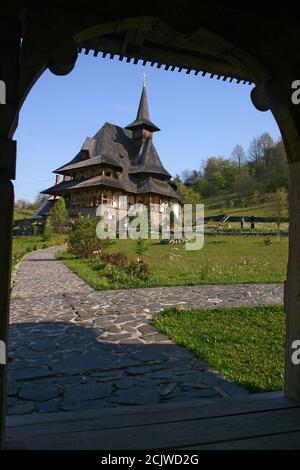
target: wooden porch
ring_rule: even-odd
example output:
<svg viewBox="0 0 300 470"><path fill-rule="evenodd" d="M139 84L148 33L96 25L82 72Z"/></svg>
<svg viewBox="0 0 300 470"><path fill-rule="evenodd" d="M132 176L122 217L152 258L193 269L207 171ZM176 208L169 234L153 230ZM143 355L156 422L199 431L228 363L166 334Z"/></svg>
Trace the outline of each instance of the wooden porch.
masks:
<svg viewBox="0 0 300 470"><path fill-rule="evenodd" d="M48 450L140 450L176 449L197 450L239 450L300 449L300 403L286 400L281 393L266 393L220 399L211 399L184 403L120 408L116 409L90 410L71 412L61 412L7 417L6 449Z"/></svg>

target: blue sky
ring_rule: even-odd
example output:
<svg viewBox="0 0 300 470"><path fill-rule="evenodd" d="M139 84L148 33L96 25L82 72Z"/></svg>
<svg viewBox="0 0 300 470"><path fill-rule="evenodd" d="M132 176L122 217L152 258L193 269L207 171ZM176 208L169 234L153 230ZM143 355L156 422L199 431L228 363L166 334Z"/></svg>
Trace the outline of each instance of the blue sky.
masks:
<svg viewBox="0 0 300 470"><path fill-rule="evenodd" d="M251 103L250 96L251 86L231 83L189 74L167 71L148 66L134 65L123 62L80 54L75 68L68 76L58 77L46 71L32 89L20 113L19 126L15 134L18 144L17 179L15 183L16 197L33 200L39 191L48 187L54 183L52 171L73 158L80 148L86 136L93 136L106 121L125 126L135 118L141 91L144 71L147 76L147 87L151 119L162 130L154 135L154 142L164 165L172 175L179 174L186 168L199 169L202 161L213 155L230 157L232 149L238 142L247 150L252 138L263 132L269 132L274 139L278 139L280 135L278 128L270 112L264 113L257 111Z"/></svg>

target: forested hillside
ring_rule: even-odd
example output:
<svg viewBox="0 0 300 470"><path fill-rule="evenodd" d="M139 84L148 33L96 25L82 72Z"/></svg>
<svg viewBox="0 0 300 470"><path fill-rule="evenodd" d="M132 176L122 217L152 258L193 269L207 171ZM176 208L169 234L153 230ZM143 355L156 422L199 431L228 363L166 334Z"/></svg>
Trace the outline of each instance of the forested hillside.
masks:
<svg viewBox="0 0 300 470"><path fill-rule="evenodd" d="M258 216L266 215L270 216L274 215L274 206L280 200L287 203L288 177L288 166L284 146L282 140L274 141L268 133L264 133L253 139L247 153L239 143L233 148L230 158L219 156L211 156L203 163L199 169L187 169L174 178L178 185L182 202L205 202L207 215L216 215L222 213L229 213L233 215L249 214L253 212Z"/></svg>

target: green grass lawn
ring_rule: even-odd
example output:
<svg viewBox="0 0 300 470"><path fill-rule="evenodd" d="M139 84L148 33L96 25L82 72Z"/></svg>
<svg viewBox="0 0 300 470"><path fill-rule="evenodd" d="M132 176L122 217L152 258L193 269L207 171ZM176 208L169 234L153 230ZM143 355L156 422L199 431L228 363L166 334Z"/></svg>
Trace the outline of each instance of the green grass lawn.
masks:
<svg viewBox="0 0 300 470"><path fill-rule="evenodd" d="M273 306L203 309L182 310L175 307L165 310L157 315L154 320L154 325L158 330L167 335L177 343L189 349L200 359L207 362L219 372L232 381L254 392L272 391L281 390L283 386L284 356L284 331L285 317L281 306L273 305Z"/></svg>
<svg viewBox="0 0 300 470"><path fill-rule="evenodd" d="M273 236L271 245L265 245L263 237L227 236L206 236L204 248L198 251L191 251L185 250L183 245L163 245L153 240L147 240L146 245L148 249L146 254L142 256L143 260L151 266L151 277L147 280L141 280L133 277L115 276L108 275L90 260L78 259L67 253L62 253L61 257L67 265L93 287L98 290L137 287L171 286L178 285L254 283L270 283L283 282L286 274L288 238ZM126 253L130 259L136 258L135 251L136 242L132 240L117 240L110 251L121 251Z"/></svg>
<svg viewBox="0 0 300 470"><path fill-rule="evenodd" d="M14 220L24 219L26 218L30 218L35 212L34 210L28 209L23 209L15 208L14 211Z"/></svg>
<svg viewBox="0 0 300 470"><path fill-rule="evenodd" d="M45 241L42 236L23 236L13 237L13 258L12 267L14 268L23 257L25 255L28 253L41 248L45 248L56 245L60 245L64 243L66 236L59 234L54 234L50 240Z"/></svg>

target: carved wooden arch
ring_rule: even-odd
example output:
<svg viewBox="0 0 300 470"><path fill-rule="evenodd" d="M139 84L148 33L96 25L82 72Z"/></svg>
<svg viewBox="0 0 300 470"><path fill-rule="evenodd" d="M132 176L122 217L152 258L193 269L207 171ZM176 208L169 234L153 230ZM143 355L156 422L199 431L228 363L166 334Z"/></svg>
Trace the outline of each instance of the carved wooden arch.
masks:
<svg viewBox="0 0 300 470"><path fill-rule="evenodd" d="M22 59L20 71L19 90L20 108L30 90L38 79L47 68L55 74L60 75L68 74L75 65L79 51L84 50L87 54L91 49L96 57L101 51L104 56L108 55L112 58L116 55L122 60L147 63L168 69L182 71L207 74L218 79L248 83L260 83L270 79L270 74L263 65L243 49L215 33L211 32L203 27L188 34L178 32L157 17L134 17L108 22L94 19L86 28L71 18L71 25L63 31L53 30L50 36L41 30L32 37L25 38L22 48ZM38 52L32 57L32 49ZM119 37L113 40L114 35Z"/></svg>
<svg viewBox="0 0 300 470"><path fill-rule="evenodd" d="M251 94L253 104L261 111L271 110L281 132L289 162L292 163L300 160L300 118L298 110L292 106L290 99L290 90L291 78L284 78L273 77L270 71L243 49L218 35L202 28L190 33L178 32L157 17L133 17L119 20L105 22L96 20L84 28L76 25L70 33L62 38L60 43L50 50L50 54L28 87L26 92L47 66L53 73L60 74L69 73L75 65L78 50L93 51L95 56L102 51L103 56L108 54L112 58L116 55L122 60L135 63L141 61L173 70L177 67L180 72L184 68L187 73L209 73L223 79L233 79L253 82L256 86ZM289 307L286 301L286 309L288 313L286 359L286 392L289 397L300 397L300 378L298 370L290 366L289 357L289 346L293 339L300 335L300 326L295 317L295 311L299 311L297 282L300 284L300 277L297 263L293 263L295 249L293 244L290 248L290 259L288 269L289 282L286 286L286 298L293 299ZM297 233L300 229L300 212L296 203L291 211L291 217L295 222L291 224L291 237L297 237ZM294 166L291 174L294 184L291 193L291 199L299 200L300 195L295 189L300 172ZM194 53L189 55L192 46Z"/></svg>
<svg viewBox="0 0 300 470"><path fill-rule="evenodd" d="M266 80L269 76L264 67L243 49L217 34L202 27L190 33L179 32L157 17L132 17L113 22L101 23L89 27L75 34L74 39L80 49L84 48L87 54L92 49L95 56L100 52L106 55L118 55L120 60L126 59L128 62L132 59L136 64L139 59L144 63L148 62L153 66L155 61L158 67L164 65L166 69L178 67L179 71L185 68L187 73L199 71L227 79L235 78L239 81L252 82ZM151 59L151 54L156 55Z"/></svg>
<svg viewBox="0 0 300 470"><path fill-rule="evenodd" d="M131 60L135 63L139 60L174 70L186 70L186 73L209 73L220 79L234 79L256 83L256 88L252 94L253 102L259 110L271 109L281 131L291 166L291 198L293 202L291 213L291 240L286 309L288 313L287 342L287 371L286 388L288 397L300 399L300 370L289 366L289 349L291 340L295 337L300 337L300 244L298 240L300 231L300 118L298 110L293 108L289 100L290 81L273 76L272 71L242 47L225 38L226 34L211 31L208 26L192 31L177 31L173 22L171 27L160 18L140 16L124 18L116 21L102 19L92 14L84 16L79 12L68 10L62 12L54 8L47 8L44 12L39 11L36 18L33 11L27 25L26 12L22 18L8 26L0 47L7 47L8 54L0 56L4 64L1 78L6 84L6 103L0 105L0 211L5 221L5 225L0 236L0 263L2 267L0 290L0 329L7 338L10 279L11 228L13 205L13 189L10 180L14 178L14 171L11 165L16 149L12 138L17 125L19 111L27 95L35 83L47 67L54 73L60 75L69 73L75 65L79 48L100 52L119 55L120 60ZM0 377L0 438L3 442L3 437L6 371ZM20 26L20 21L23 25L24 35Z"/></svg>
<svg viewBox="0 0 300 470"><path fill-rule="evenodd" d="M300 337L300 322L298 316L300 309L300 271L299 267L300 255L300 247L297 242L300 229L300 110L291 103L291 83L295 77L286 73L284 77L272 76L270 71L243 49L216 34L202 28L188 34L178 32L157 17L135 17L113 22L95 24L75 33L72 39L80 49L84 48L86 53L93 49L95 57L100 51L105 56L108 52L112 59L116 53L120 60L137 63L141 59L144 65L148 62L173 70L177 67L180 72L183 68L188 73L209 73L225 80L234 78L255 83L251 96L254 106L261 111L271 110L280 130L290 165L290 173L291 187L290 191L291 207L289 258L287 274L288 280L285 285L285 310L287 314L285 375L285 389L287 397L300 399L300 372L296 366L291 364L290 355L291 344ZM198 44L197 55L189 56L188 50ZM160 49L170 45L170 50ZM179 50L173 52L174 46ZM113 40L114 34L117 39Z"/></svg>

